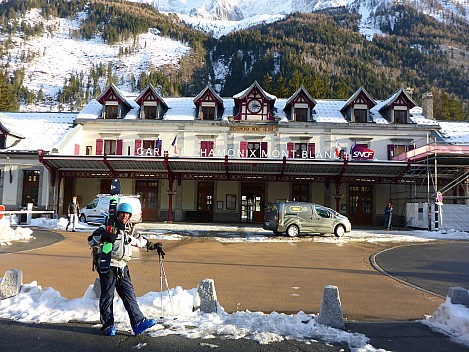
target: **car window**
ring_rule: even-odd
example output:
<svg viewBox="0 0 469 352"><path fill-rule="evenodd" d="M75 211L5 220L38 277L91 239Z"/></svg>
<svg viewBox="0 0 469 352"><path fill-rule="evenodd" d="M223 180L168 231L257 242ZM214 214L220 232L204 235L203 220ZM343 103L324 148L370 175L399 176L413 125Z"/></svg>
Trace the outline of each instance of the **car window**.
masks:
<svg viewBox="0 0 469 352"><path fill-rule="evenodd" d="M315 209L316 209L316 213L320 216L324 218L329 218L330 216L330 214L326 208L320 206L316 206Z"/></svg>
<svg viewBox="0 0 469 352"><path fill-rule="evenodd" d="M96 207L98 203L98 199L93 200L91 203L88 204L87 209L92 209L96 208Z"/></svg>

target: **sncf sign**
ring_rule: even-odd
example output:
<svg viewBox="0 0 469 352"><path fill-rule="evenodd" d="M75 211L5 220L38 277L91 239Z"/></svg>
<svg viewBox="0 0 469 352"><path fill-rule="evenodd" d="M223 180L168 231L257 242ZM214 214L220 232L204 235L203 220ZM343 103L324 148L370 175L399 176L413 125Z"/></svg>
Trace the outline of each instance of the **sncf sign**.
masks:
<svg viewBox="0 0 469 352"><path fill-rule="evenodd" d="M352 151L351 155L352 159L357 160L369 160L374 158L374 156L375 152L372 150L362 146L356 146Z"/></svg>

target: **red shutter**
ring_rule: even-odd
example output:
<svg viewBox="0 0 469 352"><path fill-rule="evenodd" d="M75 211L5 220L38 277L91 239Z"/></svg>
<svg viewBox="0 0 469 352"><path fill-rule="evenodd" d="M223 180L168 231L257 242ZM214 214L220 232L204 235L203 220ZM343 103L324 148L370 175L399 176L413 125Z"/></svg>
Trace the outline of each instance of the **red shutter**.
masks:
<svg viewBox="0 0 469 352"><path fill-rule="evenodd" d="M315 143L308 143L308 158L313 159L315 159Z"/></svg>
<svg viewBox="0 0 469 352"><path fill-rule="evenodd" d="M96 155L103 155L103 146L104 142L103 139L97 139L96 142Z"/></svg>
<svg viewBox="0 0 469 352"><path fill-rule="evenodd" d="M394 155L394 144L390 144L387 146L388 160L392 160L392 159Z"/></svg>
<svg viewBox="0 0 469 352"><path fill-rule="evenodd" d="M211 157L215 156L214 155L214 141L208 141L207 144L208 155Z"/></svg>
<svg viewBox="0 0 469 352"><path fill-rule="evenodd" d="M136 139L134 142L134 155L139 155L138 153L138 149L142 147L142 140L140 139Z"/></svg>
<svg viewBox="0 0 469 352"><path fill-rule="evenodd" d="M75 144L74 153L74 155L79 155L80 153L80 146L79 144Z"/></svg>
<svg viewBox="0 0 469 352"><path fill-rule="evenodd" d="M268 156L268 142L261 142L261 158L267 158Z"/></svg>
<svg viewBox="0 0 469 352"><path fill-rule="evenodd" d="M117 140L116 147L116 155L122 155L123 147L123 140Z"/></svg>
<svg viewBox="0 0 469 352"><path fill-rule="evenodd" d="M288 142L287 145L288 158L294 158L294 143L292 142Z"/></svg>
<svg viewBox="0 0 469 352"><path fill-rule="evenodd" d="M247 141L244 141L240 142L240 157L248 158L248 143Z"/></svg>
<svg viewBox="0 0 469 352"><path fill-rule="evenodd" d="M208 155L207 146L207 142L205 141L201 141L200 144L200 156L202 157L206 157Z"/></svg>

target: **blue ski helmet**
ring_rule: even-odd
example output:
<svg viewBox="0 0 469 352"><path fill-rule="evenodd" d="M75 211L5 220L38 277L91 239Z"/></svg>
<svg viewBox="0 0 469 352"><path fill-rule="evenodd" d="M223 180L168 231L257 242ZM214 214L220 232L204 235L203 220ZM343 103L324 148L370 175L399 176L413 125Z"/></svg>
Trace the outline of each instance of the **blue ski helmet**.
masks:
<svg viewBox="0 0 469 352"><path fill-rule="evenodd" d="M117 213L122 212L128 213L132 215L132 206L128 203L120 203L117 208Z"/></svg>

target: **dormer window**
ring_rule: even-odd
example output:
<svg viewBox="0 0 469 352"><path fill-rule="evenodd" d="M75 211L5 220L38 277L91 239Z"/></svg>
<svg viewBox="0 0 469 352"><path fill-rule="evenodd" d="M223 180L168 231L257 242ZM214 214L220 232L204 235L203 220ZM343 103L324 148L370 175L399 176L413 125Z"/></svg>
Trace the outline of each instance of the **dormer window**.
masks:
<svg viewBox="0 0 469 352"><path fill-rule="evenodd" d="M251 86L233 97L235 101L235 113L234 120L239 121L274 121L274 106L276 97L264 91L256 80Z"/></svg>
<svg viewBox="0 0 469 352"><path fill-rule="evenodd" d="M401 110L395 109L398 107L395 107L394 110L394 121L395 123L406 124L407 122L407 110Z"/></svg>
<svg viewBox="0 0 469 352"><path fill-rule="evenodd" d="M224 108L223 99L209 86L208 86L195 97L193 101L196 108L196 114L195 118L200 120L204 120L211 121L218 120L219 115L221 115Z"/></svg>
<svg viewBox="0 0 469 352"><path fill-rule="evenodd" d="M308 115L309 109L304 107L295 107L294 110L294 121L301 122L307 122L308 120Z"/></svg>
<svg viewBox="0 0 469 352"><path fill-rule="evenodd" d="M152 119L154 119L153 120L158 118L158 115L156 102L145 102L143 108L143 114L142 118L147 120Z"/></svg>
<svg viewBox="0 0 469 352"><path fill-rule="evenodd" d="M164 100L158 93L154 87L150 83L143 91L134 101L140 106L139 118L146 120L154 120L163 118L164 114L168 108L167 104Z"/></svg>
<svg viewBox="0 0 469 352"><path fill-rule="evenodd" d="M203 104L202 105L201 114L200 118L202 119L200 120L215 120L216 112L215 106L210 106Z"/></svg>
<svg viewBox="0 0 469 352"><path fill-rule="evenodd" d="M368 110L366 109L360 109L354 108L354 112L353 110L354 115L354 119L355 123L366 123L368 119Z"/></svg>
<svg viewBox="0 0 469 352"><path fill-rule="evenodd" d="M105 112L103 117L106 119L117 119L118 117L118 104L117 100L116 102L112 101L114 102L107 102L105 106Z"/></svg>

